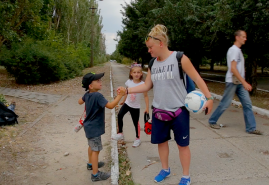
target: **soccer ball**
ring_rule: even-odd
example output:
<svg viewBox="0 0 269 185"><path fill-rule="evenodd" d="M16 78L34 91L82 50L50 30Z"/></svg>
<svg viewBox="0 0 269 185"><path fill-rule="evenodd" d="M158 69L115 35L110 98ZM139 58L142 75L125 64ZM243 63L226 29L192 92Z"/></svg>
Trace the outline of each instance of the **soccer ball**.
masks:
<svg viewBox="0 0 269 185"><path fill-rule="evenodd" d="M193 91L189 93L188 93L185 99L185 106L189 111L190 112L197 114L198 114L202 112L203 112L203 108L205 105L207 100L206 99L206 98L202 92L198 91Z"/></svg>

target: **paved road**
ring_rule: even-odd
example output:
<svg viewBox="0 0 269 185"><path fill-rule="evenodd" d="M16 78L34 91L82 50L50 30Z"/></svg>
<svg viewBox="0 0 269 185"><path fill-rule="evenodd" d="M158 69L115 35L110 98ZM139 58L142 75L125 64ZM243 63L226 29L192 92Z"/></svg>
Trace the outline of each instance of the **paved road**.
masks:
<svg viewBox="0 0 269 185"><path fill-rule="evenodd" d="M203 77L202 78L213 80L224 82L225 82L225 74L219 74L206 72L202 72L199 74ZM258 86L256 86L260 89L269 90L269 77L259 77L257 78Z"/></svg>
<svg viewBox="0 0 269 185"><path fill-rule="evenodd" d="M261 136L251 135L247 134L244 130L245 129L242 109L238 109L231 106L226 111L218 122L227 126L219 130L214 130L208 127L207 121L209 117L202 114L196 115L192 114L190 123L191 127L190 132L191 137L190 146L192 154L191 171L191 175L192 185L269 185L269 120L256 115L257 124L257 128L264 131L265 135ZM127 152L131 162L131 170L135 183L142 185L150 185L155 184L153 180L160 170L161 166L158 155L157 145L150 144L150 137L143 132L143 113L145 109L145 104L143 98L141 101L140 121L141 125L141 135L142 143L140 147L136 148L131 148L135 137L135 133L132 121L128 113L124 118L124 134L127 145ZM169 143L170 149L170 155L169 162L171 169L172 176L165 180L162 185L177 185L181 177L182 171L179 160L177 148L175 143L172 139ZM128 77L129 69L116 63L112 63L114 87L123 86ZM144 167L149 164L148 160L158 162L145 168ZM216 100L214 103L214 110L220 102ZM152 102L152 89L149 93L150 102Z"/></svg>

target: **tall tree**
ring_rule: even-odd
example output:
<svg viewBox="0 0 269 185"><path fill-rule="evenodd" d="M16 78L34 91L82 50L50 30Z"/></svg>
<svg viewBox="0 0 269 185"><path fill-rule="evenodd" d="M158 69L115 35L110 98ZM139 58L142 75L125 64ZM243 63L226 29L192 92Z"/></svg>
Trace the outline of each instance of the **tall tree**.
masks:
<svg viewBox="0 0 269 185"><path fill-rule="evenodd" d="M40 30L39 24L43 24L41 22L41 10L46 6L45 10L52 7L52 2L48 0L47 1L39 0L33 0L29 1L29 0L24 1L18 0L6 0L0 2L0 50L5 41L16 41L21 40L27 31L31 31L32 28L39 27L39 32ZM23 27L23 24L27 24L27 25ZM47 13L46 11L45 14Z"/></svg>

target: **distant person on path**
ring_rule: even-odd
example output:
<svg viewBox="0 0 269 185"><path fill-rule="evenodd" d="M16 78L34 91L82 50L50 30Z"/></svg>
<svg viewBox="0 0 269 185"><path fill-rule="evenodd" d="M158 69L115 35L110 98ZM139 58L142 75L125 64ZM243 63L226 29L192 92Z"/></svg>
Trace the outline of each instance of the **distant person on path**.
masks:
<svg viewBox="0 0 269 185"><path fill-rule="evenodd" d="M123 119L124 115L128 112L130 112L133 122L135 128L136 136L135 141L134 139L133 147L137 147L141 144L140 133L140 126L139 122L140 112L140 102L142 93L135 93L127 95L127 93L120 105L123 105L120 110L118 114L118 127L119 131L116 135L112 137L112 139L119 140L124 139L123 132ZM142 80L143 76L141 64L135 64L135 63L131 65L131 68L129 74L129 78L126 82L125 84L127 88L135 87L144 83ZM148 97L147 92L144 92L144 96L146 107L145 113L149 113L149 101Z"/></svg>
<svg viewBox="0 0 269 185"><path fill-rule="evenodd" d="M88 151L89 163L87 163L87 169L92 171L91 179L94 183L94 181L99 181L108 179L110 177L110 173L103 172L97 170L104 166L104 162L98 162L98 158L99 154L102 149L101 135L105 134L105 107L112 109L117 105L120 100L125 94L126 89L123 87L118 88L118 94L116 98L112 102L108 102L101 93L97 92L102 89L102 81L101 79L104 75L104 73L97 74L93 73L87 73L83 78L82 83L84 90L90 90L85 93L83 97L78 100L79 105L85 102L86 110L86 117L83 123L84 128L86 136L88 140L88 144L89 146Z"/></svg>
<svg viewBox="0 0 269 185"><path fill-rule="evenodd" d="M250 134L254 134L261 135L262 131L256 130L256 123L254 115L252 109L252 105L250 97L248 91L252 91L252 86L245 81L245 63L243 55L241 50L241 46L244 45L247 39L247 35L245 31L241 30L235 31L235 41L233 46L228 49L227 56L227 60L228 70L226 74L226 87L223 96L222 100L217 108L211 116L209 120L210 127L216 129L220 129L220 127L217 123L218 119L222 114L230 105L234 95L235 94L238 96L243 107L244 118L246 127L246 132Z"/></svg>
<svg viewBox="0 0 269 185"><path fill-rule="evenodd" d="M151 56L156 58L151 68L148 72L145 83L135 87L127 88L126 93L129 94L146 92L153 88L154 96L152 105L155 108L161 109L163 111L177 112L181 108L181 113L171 121L164 121L160 120L153 115L152 116L152 128L151 143L158 144L159 157L162 165L162 169L158 175L154 179L155 182L161 182L171 174L168 160L169 152L168 140L171 140L170 131L173 130L174 134L174 138L177 144L179 152L179 156L183 170L183 175L178 185L190 185L190 174L189 172L191 156L189 146L190 130L189 119L189 113L185 107L184 102L187 92L182 79L180 79L179 73L178 62L176 56L176 52L168 50L168 39L166 27L159 24L152 28L150 33L147 36L145 40L146 45ZM205 83L195 69L187 56L183 55L181 62L183 69L202 91L208 100L205 106L208 110L208 115L211 111L213 106L213 99Z"/></svg>

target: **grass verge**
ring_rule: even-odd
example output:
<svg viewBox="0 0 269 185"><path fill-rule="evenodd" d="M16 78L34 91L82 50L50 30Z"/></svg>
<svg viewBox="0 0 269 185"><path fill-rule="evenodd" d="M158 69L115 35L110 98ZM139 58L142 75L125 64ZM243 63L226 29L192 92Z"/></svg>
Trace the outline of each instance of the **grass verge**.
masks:
<svg viewBox="0 0 269 185"><path fill-rule="evenodd" d="M119 179L118 181L119 185L136 185L133 181L131 172L131 168L130 161L127 154L127 147L125 142L123 141L118 141L118 145L119 163Z"/></svg>
<svg viewBox="0 0 269 185"><path fill-rule="evenodd" d="M132 176L131 170L131 166L130 161L128 157L127 150L126 142L122 140L119 140L117 144L118 150L119 168L119 175L118 184L121 185L139 185L135 183L134 182ZM118 114L119 108L118 106L115 107L116 113L117 114ZM117 119L116 117L116 121L117 123Z"/></svg>

